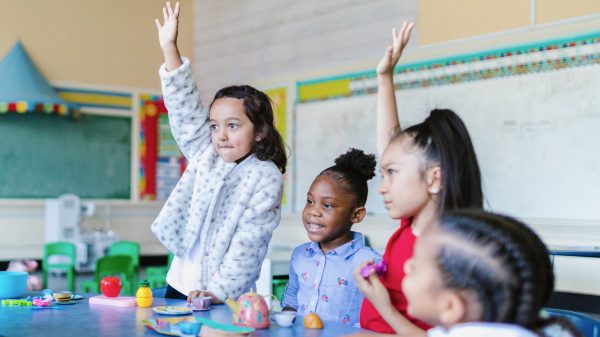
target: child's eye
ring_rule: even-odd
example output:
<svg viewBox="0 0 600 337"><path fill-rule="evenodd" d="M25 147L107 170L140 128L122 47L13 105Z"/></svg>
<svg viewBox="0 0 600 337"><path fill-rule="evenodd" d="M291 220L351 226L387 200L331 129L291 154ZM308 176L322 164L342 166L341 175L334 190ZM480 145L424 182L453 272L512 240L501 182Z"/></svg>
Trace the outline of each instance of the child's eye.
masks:
<svg viewBox="0 0 600 337"><path fill-rule="evenodd" d="M217 126L216 124L211 124L210 127L211 130L216 130Z"/></svg>
<svg viewBox="0 0 600 337"><path fill-rule="evenodd" d="M313 201L309 199L307 199L306 202L307 205L312 205L313 203Z"/></svg>
<svg viewBox="0 0 600 337"><path fill-rule="evenodd" d="M231 129L235 129L239 126L237 124L231 123L227 125L229 126L228 127Z"/></svg>
<svg viewBox="0 0 600 337"><path fill-rule="evenodd" d="M395 174L397 171L394 169L390 169L386 170L387 175L391 175L390 176Z"/></svg>
<svg viewBox="0 0 600 337"><path fill-rule="evenodd" d="M325 205L324 203L324 208L329 209L335 207L331 204L326 203Z"/></svg>

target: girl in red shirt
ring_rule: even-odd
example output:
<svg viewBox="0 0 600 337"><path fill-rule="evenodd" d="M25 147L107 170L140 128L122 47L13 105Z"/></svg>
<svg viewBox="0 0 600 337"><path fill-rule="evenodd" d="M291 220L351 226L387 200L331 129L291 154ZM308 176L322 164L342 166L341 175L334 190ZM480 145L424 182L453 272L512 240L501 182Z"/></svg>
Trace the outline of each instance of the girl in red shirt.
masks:
<svg viewBox="0 0 600 337"><path fill-rule="evenodd" d="M389 240L383 258L387 262L388 270L381 278L372 273L367 279L361 276L358 268L355 272L355 278L365 298L361 307L360 318L360 327L382 333L413 334L428 329L429 325L410 316L406 313L407 302L401 287L404 276L404 264L412 255L414 242L424 228L435 221L442 211L463 208L482 208L483 202L480 173L476 155L467 130L460 117L450 110L442 109L433 110L423 122L401 130L397 111L393 79L393 71L407 43L414 24L405 21L399 33L393 30L393 42L377 66L378 82L378 131L378 151L381 159L382 183L380 189L388 213L394 219L400 220L400 227Z"/></svg>

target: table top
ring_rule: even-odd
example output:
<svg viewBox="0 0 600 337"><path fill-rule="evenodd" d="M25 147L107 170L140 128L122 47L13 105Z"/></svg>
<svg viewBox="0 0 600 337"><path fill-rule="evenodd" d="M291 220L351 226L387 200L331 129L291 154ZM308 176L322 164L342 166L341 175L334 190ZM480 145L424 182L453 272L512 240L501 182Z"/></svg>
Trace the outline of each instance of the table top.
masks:
<svg viewBox="0 0 600 337"><path fill-rule="evenodd" d="M159 315L153 312L152 308L142 308L134 307L124 308L112 306L89 304L88 300L92 295L84 295L84 299L73 305L55 305L55 309L47 309L35 310L30 307L14 307L0 306L0 336L73 336L77 335L86 336L164 336L147 328L142 324L143 320L155 318L175 317ZM303 329L302 317L298 317L293 325L287 328L280 327L273 321L269 329L256 330L251 336L273 336L277 337L290 336L320 337L339 336L355 332L362 331L358 328L346 326L339 323L325 321L323 330ZM229 308L225 305L213 305L210 311L197 311L192 315L208 318L217 322L230 324L232 316ZM152 306L167 305L186 306L186 301L159 298L155 298Z"/></svg>

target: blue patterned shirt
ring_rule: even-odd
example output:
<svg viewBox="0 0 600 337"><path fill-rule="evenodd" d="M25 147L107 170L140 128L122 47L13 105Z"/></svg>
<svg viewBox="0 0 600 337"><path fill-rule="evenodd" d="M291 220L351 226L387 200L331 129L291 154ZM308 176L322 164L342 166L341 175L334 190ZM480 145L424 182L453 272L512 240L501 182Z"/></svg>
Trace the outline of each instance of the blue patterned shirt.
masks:
<svg viewBox="0 0 600 337"><path fill-rule="evenodd" d="M290 266L289 280L282 298L282 307L288 306L296 309L299 315L305 315L312 312L317 313L322 320L336 321L344 324L351 325L358 323L359 313L363 297L356 284L353 277L353 271L362 261L381 258L380 254L370 248L365 246L362 234L353 231L353 240L324 254L317 243L313 242L306 243L295 248L292 254Z"/></svg>

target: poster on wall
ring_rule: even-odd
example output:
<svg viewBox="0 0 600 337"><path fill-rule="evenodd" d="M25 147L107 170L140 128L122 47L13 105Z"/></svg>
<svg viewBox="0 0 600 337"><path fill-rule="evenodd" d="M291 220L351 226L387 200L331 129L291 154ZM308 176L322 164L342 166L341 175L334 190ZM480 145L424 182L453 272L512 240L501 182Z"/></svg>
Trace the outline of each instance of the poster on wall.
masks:
<svg viewBox="0 0 600 337"><path fill-rule="evenodd" d="M286 89L285 87L279 87L263 91L270 97L272 102L273 108L275 127L281 135L285 144L289 144L287 134L287 112ZM287 174L284 174L284 190L282 202L282 206L286 204L286 198L288 182Z"/></svg>
<svg viewBox="0 0 600 337"><path fill-rule="evenodd" d="M186 167L186 160L177 145L171 132L168 120L167 110L160 96L150 95L141 95L140 102L140 200L166 200Z"/></svg>

